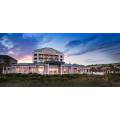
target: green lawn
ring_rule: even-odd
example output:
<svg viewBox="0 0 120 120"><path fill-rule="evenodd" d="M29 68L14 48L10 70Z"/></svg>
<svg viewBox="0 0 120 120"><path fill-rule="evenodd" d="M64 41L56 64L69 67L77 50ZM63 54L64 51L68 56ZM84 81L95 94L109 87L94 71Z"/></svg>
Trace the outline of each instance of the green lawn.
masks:
<svg viewBox="0 0 120 120"><path fill-rule="evenodd" d="M6 75L0 75L0 86L17 87L110 87L115 87L115 86L119 87L120 85L120 74L116 74L102 75L104 76L98 75L81 75L77 74L67 75L51 75L47 76L43 75L31 74L23 75L25 74L8 74Z"/></svg>

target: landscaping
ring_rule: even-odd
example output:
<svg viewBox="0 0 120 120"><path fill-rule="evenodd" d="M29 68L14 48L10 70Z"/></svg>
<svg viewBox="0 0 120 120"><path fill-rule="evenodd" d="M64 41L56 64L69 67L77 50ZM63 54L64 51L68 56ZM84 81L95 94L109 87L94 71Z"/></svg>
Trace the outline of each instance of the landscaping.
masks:
<svg viewBox="0 0 120 120"><path fill-rule="evenodd" d="M0 77L0 86L2 87L6 86L7 87L119 87L120 85L120 74L115 74L97 75L88 75L84 74L82 75L78 74L56 75L47 75L29 74L7 74L5 75L1 74Z"/></svg>

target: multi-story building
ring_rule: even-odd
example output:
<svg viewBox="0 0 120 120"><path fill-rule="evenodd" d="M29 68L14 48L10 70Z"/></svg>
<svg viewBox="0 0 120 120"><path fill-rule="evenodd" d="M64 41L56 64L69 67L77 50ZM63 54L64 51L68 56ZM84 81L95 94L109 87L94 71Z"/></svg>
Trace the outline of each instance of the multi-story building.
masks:
<svg viewBox="0 0 120 120"><path fill-rule="evenodd" d="M64 54L63 53L56 50L52 48L41 48L43 49L38 49L33 51L33 63L21 63L11 66L8 67L9 70L5 72L8 73L22 73L26 74L30 73L45 74L63 74L64 57Z"/></svg>
<svg viewBox="0 0 120 120"><path fill-rule="evenodd" d="M53 62L64 62L64 54L63 53L56 50L52 48L44 48L40 49L34 50L33 55L33 62L36 63L43 63L52 61Z"/></svg>
<svg viewBox="0 0 120 120"><path fill-rule="evenodd" d="M116 65L94 65L86 66L75 64L68 64L64 63L64 55L63 53L56 50L52 48L41 48L43 49L38 49L33 51L33 63L23 63L15 64L18 62L14 59L10 59L9 64L8 64L7 68L3 69L3 73L5 74L10 73L18 73L27 74L31 73L42 74L94 74L101 75L111 73L113 73L115 71L118 73L120 73L120 65L114 64ZM6 60L6 59L2 59L1 62L5 62ZM9 59L7 59L7 62L8 62ZM114 71L113 70L114 68Z"/></svg>

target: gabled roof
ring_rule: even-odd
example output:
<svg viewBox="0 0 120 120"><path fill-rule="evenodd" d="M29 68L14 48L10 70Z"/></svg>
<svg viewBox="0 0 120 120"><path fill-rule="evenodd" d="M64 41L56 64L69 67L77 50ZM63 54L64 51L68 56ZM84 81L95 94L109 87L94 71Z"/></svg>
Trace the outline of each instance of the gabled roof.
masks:
<svg viewBox="0 0 120 120"><path fill-rule="evenodd" d="M63 53L59 51L52 48L46 47L44 48L34 50L34 52L38 52L45 53L49 52L50 54L50 52L53 53L51 52L58 54L63 54Z"/></svg>
<svg viewBox="0 0 120 120"><path fill-rule="evenodd" d="M10 56L6 55L0 55L0 59L11 59L17 61L16 59Z"/></svg>

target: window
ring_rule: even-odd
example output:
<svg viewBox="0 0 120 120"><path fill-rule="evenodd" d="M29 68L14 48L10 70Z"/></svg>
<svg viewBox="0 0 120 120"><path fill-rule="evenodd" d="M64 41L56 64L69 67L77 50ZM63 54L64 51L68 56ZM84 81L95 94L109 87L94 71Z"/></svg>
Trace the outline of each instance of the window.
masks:
<svg viewBox="0 0 120 120"><path fill-rule="evenodd" d="M60 59L61 62L64 60Z"/></svg>
<svg viewBox="0 0 120 120"><path fill-rule="evenodd" d="M37 56L37 54L34 54L34 56Z"/></svg>

